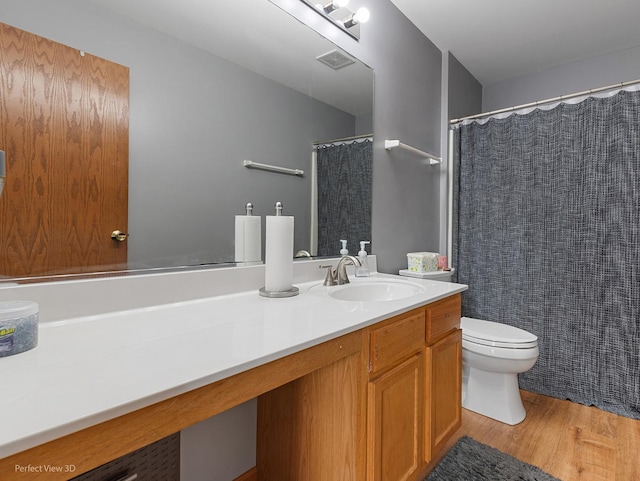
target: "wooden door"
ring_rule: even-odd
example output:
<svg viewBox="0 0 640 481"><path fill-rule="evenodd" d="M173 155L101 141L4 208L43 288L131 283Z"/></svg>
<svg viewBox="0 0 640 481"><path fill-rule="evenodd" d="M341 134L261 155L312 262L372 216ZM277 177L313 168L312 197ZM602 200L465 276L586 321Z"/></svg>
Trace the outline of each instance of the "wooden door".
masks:
<svg viewBox="0 0 640 481"><path fill-rule="evenodd" d="M423 465L421 461L422 444L423 388L423 360L421 354L413 357L369 383L368 423L369 429L368 454L368 480L373 481L406 481L414 478Z"/></svg>
<svg viewBox="0 0 640 481"><path fill-rule="evenodd" d="M449 438L461 426L462 352L462 331L457 329L432 345L426 348L426 405L429 412L425 418L425 445L424 459L426 463L430 462L433 454L438 452Z"/></svg>
<svg viewBox="0 0 640 481"><path fill-rule="evenodd" d="M0 276L21 277L120 269L125 268L127 256L126 242L115 242L110 235L116 229L127 233L128 191L129 68L0 23L0 150L6 151L6 182L0 201Z"/></svg>

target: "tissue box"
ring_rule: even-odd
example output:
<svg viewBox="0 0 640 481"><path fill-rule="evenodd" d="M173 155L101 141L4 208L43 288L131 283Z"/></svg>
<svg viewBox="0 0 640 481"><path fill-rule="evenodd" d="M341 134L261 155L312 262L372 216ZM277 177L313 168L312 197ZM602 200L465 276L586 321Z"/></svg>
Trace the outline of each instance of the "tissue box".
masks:
<svg viewBox="0 0 640 481"><path fill-rule="evenodd" d="M439 253L429 252L415 252L407 254L408 264L408 270L411 272L419 272L417 273L436 271L438 270L438 261Z"/></svg>

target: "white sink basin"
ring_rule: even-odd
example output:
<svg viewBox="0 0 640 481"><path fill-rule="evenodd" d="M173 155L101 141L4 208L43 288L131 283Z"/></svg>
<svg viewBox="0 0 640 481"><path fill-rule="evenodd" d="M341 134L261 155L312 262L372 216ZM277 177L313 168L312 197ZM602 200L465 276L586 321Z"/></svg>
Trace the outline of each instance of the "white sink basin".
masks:
<svg viewBox="0 0 640 481"><path fill-rule="evenodd" d="M384 278L379 278L354 279L348 284L337 286L325 286L321 284L313 286L309 289L310 293L339 300L352 301L390 301L402 299L410 297L426 291L423 286L407 281Z"/></svg>

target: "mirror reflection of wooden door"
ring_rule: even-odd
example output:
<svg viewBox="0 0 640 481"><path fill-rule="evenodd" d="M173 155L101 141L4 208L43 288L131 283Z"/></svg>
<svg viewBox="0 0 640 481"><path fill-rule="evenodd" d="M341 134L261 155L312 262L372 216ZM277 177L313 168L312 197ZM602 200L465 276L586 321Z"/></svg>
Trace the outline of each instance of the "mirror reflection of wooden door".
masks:
<svg viewBox="0 0 640 481"><path fill-rule="evenodd" d="M0 23L0 150L6 151L6 178L4 191L0 197L0 276L20 277L126 269L127 253L126 240L121 242L110 238L114 229L127 233L128 197L129 103L129 68Z"/></svg>

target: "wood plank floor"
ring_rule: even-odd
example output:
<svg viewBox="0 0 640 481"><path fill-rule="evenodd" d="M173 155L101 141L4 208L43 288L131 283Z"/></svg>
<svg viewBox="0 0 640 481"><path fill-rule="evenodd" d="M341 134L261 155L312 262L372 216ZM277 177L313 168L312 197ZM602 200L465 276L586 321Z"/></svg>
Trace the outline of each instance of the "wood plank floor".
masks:
<svg viewBox="0 0 640 481"><path fill-rule="evenodd" d="M526 419L518 425L510 426L463 409L462 426L443 450L444 454L461 436L466 435L540 468L563 481L640 481L640 421L627 418L575 403L552 398L525 391L521 392L527 415Z"/></svg>

